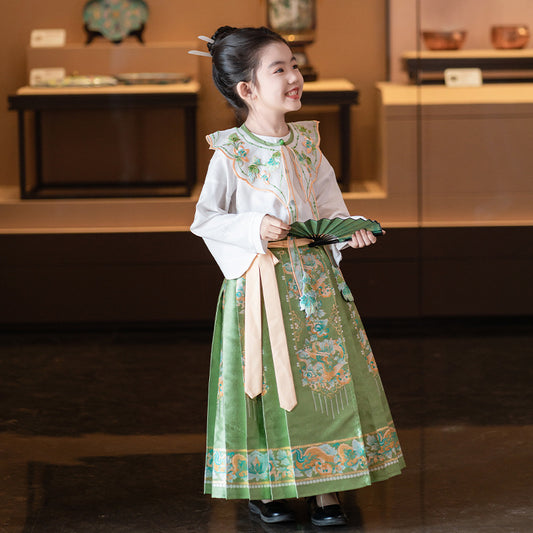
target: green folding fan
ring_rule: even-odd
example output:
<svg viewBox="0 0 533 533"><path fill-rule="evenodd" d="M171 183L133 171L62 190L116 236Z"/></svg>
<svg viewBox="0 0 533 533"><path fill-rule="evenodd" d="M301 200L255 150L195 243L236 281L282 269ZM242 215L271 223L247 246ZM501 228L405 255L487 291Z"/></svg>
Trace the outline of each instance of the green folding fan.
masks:
<svg viewBox="0 0 533 533"><path fill-rule="evenodd" d="M348 241L352 238L353 233L361 229L367 229L377 236L383 234L381 225L376 221L365 219L337 218L332 219L308 220L304 222L296 222L292 224L288 235L294 237L311 239L314 241L308 245L311 247L325 245Z"/></svg>

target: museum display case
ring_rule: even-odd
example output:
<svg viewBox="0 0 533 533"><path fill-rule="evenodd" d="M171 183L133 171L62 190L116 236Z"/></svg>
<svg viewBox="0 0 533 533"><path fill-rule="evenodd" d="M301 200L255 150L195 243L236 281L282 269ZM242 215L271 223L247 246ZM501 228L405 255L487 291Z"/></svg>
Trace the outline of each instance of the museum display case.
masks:
<svg viewBox="0 0 533 533"><path fill-rule="evenodd" d="M417 221L424 226L530 225L533 221L533 191L530 173L533 163L533 156L528 147L533 139L533 51L530 47L528 25L533 24L533 5L516 0L507 2L488 1L480 11L478 2L471 0L457 1L426 0L401 2L390 0L390 81L376 84L380 100L381 156L384 166L384 181L387 187L398 188L414 174L417 178L410 188L417 193ZM498 32L508 36L506 42L496 38ZM462 35L460 41L452 42L453 33Z"/></svg>
<svg viewBox="0 0 533 533"><path fill-rule="evenodd" d="M378 220L388 231L386 245L344 259L345 274L356 286L367 316L396 316L533 313L532 303L531 284L523 286L523 274L533 267L532 238L533 218L533 150L533 43L529 35L533 22L533 3L522 0L486 0L481 11L478 0L383 0L367 3L339 0L333 3L314 1L305 51L320 77L306 84L302 108L290 120L319 119L322 149L336 171L349 211ZM13 52L0 85L3 101L0 152L4 165L0 177L0 241L11 252L6 269L20 293L30 279L38 279L41 260L52 280L61 276L42 256L31 258L16 251L29 244L42 252L42 237L62 264L71 260L63 250L84 248L81 275L91 278L92 260L122 266L121 242L157 242L162 249L183 245L191 255L167 260L184 272L192 265L212 280L214 294L219 281L217 270L188 231L211 154L204 139L206 133L235 126L235 118L212 86L209 60L185 53L197 46L196 35L211 34L221 22L221 13L215 2L203 13L155 0L140 3L150 8L139 25L120 27L121 34L93 35L89 45L80 6L52 0L45 18L35 2L35 15L20 19L20 6L10 4L8 15L20 25L2 38ZM268 6L277 2L251 1L243 11L240 0L228 0L224 22L238 26L268 24ZM51 27L66 28L67 40L62 46L28 46L30 32L43 21ZM63 68L63 84L52 81L31 86L31 70ZM127 316L160 319L183 318L175 308L160 316L149 304ZM164 260L161 250L141 270L154 281ZM119 267L111 277L119 285L129 278ZM193 311L194 318L211 317L210 309ZM186 289L176 280L169 282L175 294ZM487 281L491 279L498 279L488 298ZM6 302L16 297L16 290L4 294ZM472 283L458 283L467 272ZM510 288L502 289L502 271ZM79 85L102 83L101 87Z"/></svg>

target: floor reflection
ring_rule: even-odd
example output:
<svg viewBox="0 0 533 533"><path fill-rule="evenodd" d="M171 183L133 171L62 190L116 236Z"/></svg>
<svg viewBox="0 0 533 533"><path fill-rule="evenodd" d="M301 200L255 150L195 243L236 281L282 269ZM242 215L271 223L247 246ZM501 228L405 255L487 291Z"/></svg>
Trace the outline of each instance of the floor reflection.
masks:
<svg viewBox="0 0 533 533"><path fill-rule="evenodd" d="M298 518L294 524L268 526L249 514L246 502L210 499L202 494L205 401L210 337L209 330L183 331L2 334L0 340L0 532L75 532L258 532L321 531L310 524L305 501L290 501ZM441 322L422 327L415 324L378 324L368 328L408 463L403 475L341 496L351 524L323 531L368 532L530 532L533 528L533 389L533 326L525 322Z"/></svg>

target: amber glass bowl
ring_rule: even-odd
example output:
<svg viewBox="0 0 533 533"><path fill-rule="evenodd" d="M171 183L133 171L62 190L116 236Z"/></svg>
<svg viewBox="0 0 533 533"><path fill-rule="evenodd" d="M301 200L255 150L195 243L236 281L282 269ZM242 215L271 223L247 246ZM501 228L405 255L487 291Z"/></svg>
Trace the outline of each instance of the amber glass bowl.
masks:
<svg viewBox="0 0 533 533"><path fill-rule="evenodd" d="M427 48L431 50L456 50L461 48L466 38L467 32L463 30L456 30L452 31L422 31L422 37Z"/></svg>
<svg viewBox="0 0 533 533"><path fill-rule="evenodd" d="M528 44L530 36L528 25L500 25L491 27L491 41L495 49L519 49L523 48Z"/></svg>

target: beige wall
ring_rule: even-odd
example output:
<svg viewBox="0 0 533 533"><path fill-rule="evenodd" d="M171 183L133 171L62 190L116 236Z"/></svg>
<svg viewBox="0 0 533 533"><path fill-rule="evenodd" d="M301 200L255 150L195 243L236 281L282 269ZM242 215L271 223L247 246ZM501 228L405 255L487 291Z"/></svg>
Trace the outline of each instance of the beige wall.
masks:
<svg viewBox="0 0 533 533"><path fill-rule="evenodd" d="M375 153L376 115L376 101L375 82L385 78L386 37L385 0L317 0L318 12L317 41L310 49L310 57L322 77L345 77L357 85L361 92L361 106L353 112L355 123L354 129L352 179L374 179L376 171ZM26 84L26 49L31 30L35 28L66 28L68 43L81 43L85 39L82 27L82 10L86 0L18 0L3 3L3 16L0 31L0 58L2 69L0 86L0 185L16 185L18 179L16 114L7 110L6 96L15 92L18 87ZM210 34L220 25L259 25L265 23L265 0L205 0L193 3L170 0L148 0L151 12L145 35L147 43L195 40L198 34ZM198 120L200 139L206 133L232 125L232 116L222 103L221 99L212 86L208 61L200 61L199 77L202 87ZM200 179L207 166L209 154L205 144L199 143L199 169Z"/></svg>

